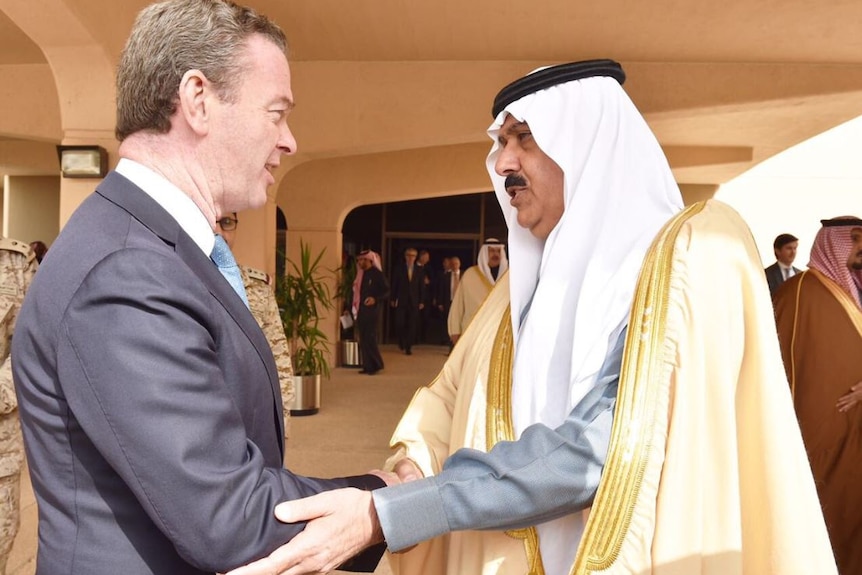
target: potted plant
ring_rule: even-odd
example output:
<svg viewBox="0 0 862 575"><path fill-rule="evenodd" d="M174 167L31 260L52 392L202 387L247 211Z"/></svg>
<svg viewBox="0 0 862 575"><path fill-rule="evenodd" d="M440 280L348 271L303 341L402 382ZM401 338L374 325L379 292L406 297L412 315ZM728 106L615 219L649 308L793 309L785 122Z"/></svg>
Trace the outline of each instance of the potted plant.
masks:
<svg viewBox="0 0 862 575"><path fill-rule="evenodd" d="M313 257L309 246L300 239L300 263L288 260L289 270L277 290L277 298L290 351L296 392L291 415L310 415L318 412L320 405L320 375L330 376L329 355L329 342L325 333L319 328L320 316L325 311L332 310L333 304L329 284L332 272L321 265L325 249Z"/></svg>
<svg viewBox="0 0 862 575"><path fill-rule="evenodd" d="M353 284L357 274L355 257L346 257L341 267L335 270L337 282L337 294L340 301L342 311L339 323L340 340L339 345L339 364L344 367L361 367L361 361L356 333L355 319L352 313L353 291Z"/></svg>

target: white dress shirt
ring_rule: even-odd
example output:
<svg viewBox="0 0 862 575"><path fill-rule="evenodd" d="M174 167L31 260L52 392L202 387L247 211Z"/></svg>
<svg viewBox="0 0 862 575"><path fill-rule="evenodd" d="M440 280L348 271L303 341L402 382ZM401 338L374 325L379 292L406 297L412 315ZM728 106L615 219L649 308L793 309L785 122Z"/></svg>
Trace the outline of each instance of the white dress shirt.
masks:
<svg viewBox="0 0 862 575"><path fill-rule="evenodd" d="M123 157L119 162L115 170L140 188L171 215L208 258L211 254L214 246L214 233L207 219L190 197L171 182L151 169L137 162Z"/></svg>

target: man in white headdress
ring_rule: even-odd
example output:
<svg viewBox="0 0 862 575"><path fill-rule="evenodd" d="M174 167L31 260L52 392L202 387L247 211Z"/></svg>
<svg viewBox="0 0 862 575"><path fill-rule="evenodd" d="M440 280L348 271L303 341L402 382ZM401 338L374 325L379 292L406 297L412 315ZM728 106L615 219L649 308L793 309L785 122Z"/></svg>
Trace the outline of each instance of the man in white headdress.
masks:
<svg viewBox="0 0 862 575"><path fill-rule="evenodd" d="M384 368L384 363L378 347L377 334L381 303L389 294L389 286L383 274L381 260L379 254L371 250L365 250L358 254L357 261L358 270L353 286L353 312L357 322L362 363L362 368L359 373L373 375Z"/></svg>
<svg viewBox="0 0 862 575"><path fill-rule="evenodd" d="M601 60L561 65L537 71L503 89L494 102L488 168L509 228L510 273L501 278L433 383L418 391L394 434L395 470L404 483L366 494L348 488L278 505L275 516L286 522L309 521L304 532L278 551L236 574L326 572L360 548L383 539L395 553L432 539L403 556L428 563L421 573L522 574L772 574L835 573L835 566L783 372L769 297L757 250L745 225L733 210L712 200L683 210L680 194L658 142L620 85L625 76L616 62ZM716 256L730 272L717 279L703 270ZM393 555L395 569L406 567Z"/></svg>
<svg viewBox="0 0 862 575"><path fill-rule="evenodd" d="M458 277L450 274L450 282L457 282L454 291L448 315L448 332L453 345L457 342L499 279L508 270L508 262L503 244L495 238L488 238L480 249L477 265L471 267Z"/></svg>

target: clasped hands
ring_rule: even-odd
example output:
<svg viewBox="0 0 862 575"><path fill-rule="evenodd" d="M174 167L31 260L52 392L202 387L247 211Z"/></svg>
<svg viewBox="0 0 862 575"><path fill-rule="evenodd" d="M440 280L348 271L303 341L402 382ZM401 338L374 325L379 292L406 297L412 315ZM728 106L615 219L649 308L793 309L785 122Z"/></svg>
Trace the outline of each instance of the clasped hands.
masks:
<svg viewBox="0 0 862 575"><path fill-rule="evenodd" d="M275 515L278 520L287 523L308 522L304 530L268 556L249 564L231 571L226 575L299 575L313 573L328 573L370 545L382 542L384 538L370 492L352 488L343 488L292 501L284 502L276 506ZM375 470L370 473L379 477L389 486L423 478L423 474L413 461L405 458L398 461L392 471Z"/></svg>

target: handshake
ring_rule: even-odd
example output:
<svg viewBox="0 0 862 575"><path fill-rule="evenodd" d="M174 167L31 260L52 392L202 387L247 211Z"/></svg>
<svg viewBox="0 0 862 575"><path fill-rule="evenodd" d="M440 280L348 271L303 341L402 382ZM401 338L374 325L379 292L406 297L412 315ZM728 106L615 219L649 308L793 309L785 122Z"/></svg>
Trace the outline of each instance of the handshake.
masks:
<svg viewBox="0 0 862 575"><path fill-rule="evenodd" d="M343 488L292 501L283 502L275 507L275 515L278 520L287 523L307 522L306 528L291 540L262 559L231 571L226 575L297 575L309 573L326 573L334 570L370 546L384 542L384 534L380 525L371 492L352 488ZM421 479L423 474L412 460L405 458L397 462L392 471L373 470L370 474L378 476L389 486Z"/></svg>

